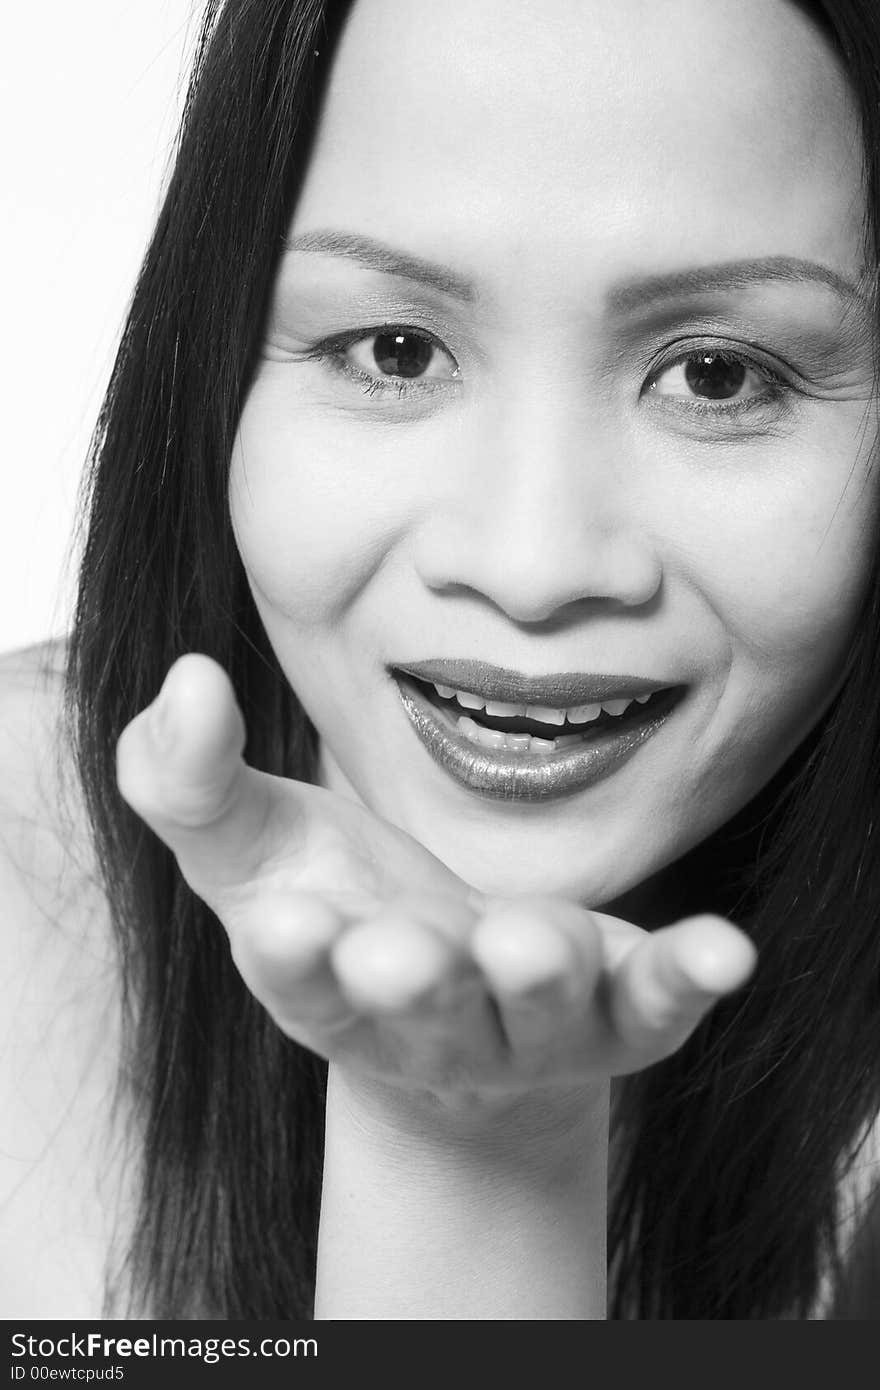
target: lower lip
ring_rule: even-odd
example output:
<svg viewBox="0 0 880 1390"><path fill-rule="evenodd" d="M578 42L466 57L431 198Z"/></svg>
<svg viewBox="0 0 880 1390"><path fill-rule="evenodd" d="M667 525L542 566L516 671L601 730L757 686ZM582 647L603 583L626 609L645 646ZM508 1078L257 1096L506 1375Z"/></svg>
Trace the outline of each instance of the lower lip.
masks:
<svg viewBox="0 0 880 1390"><path fill-rule="evenodd" d="M395 675L401 702L418 737L434 761L459 784L489 799L522 802L546 801L572 795L602 780L633 756L665 724L673 706L668 704L655 717L617 732L610 728L586 737L582 746L576 745L547 754L528 754L482 749L460 734L418 688Z"/></svg>

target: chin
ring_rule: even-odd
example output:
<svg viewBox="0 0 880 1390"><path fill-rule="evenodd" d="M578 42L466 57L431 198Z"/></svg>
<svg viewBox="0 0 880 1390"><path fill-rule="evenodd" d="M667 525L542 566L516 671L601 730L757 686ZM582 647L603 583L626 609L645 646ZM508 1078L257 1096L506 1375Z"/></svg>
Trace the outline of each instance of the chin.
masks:
<svg viewBox="0 0 880 1390"><path fill-rule="evenodd" d="M426 827L401 826L473 888L488 896L560 896L598 910L631 893L668 862L664 856L659 864L633 860L632 854L597 852L597 847L581 850L571 843L561 846L552 831L537 835L533 829L516 834L510 829L475 831L464 838L459 831L445 835L435 826L426 834Z"/></svg>
<svg viewBox="0 0 880 1390"><path fill-rule="evenodd" d="M416 794L405 780L395 788L363 767L342 771L346 764L329 754L324 743L319 768L319 783L358 802L409 835L473 889L490 897L559 896L597 910L614 911L612 904L621 900L642 902L639 889L678 857L677 841L651 841L651 824L642 818L621 818L576 807L570 798L539 806L519 806L475 799L436 802L422 785ZM654 817L669 830L668 817Z"/></svg>

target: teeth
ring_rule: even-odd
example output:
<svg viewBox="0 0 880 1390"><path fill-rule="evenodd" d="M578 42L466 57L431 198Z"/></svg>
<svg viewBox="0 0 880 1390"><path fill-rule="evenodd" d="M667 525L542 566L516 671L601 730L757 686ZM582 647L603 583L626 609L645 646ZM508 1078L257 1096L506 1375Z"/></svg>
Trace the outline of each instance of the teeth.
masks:
<svg viewBox="0 0 880 1390"><path fill-rule="evenodd" d="M469 741L478 746L493 751L505 750L520 753L551 753L568 743L581 740L579 736L570 736L566 739L554 740L547 740L524 734L506 734L484 728L467 716L460 716L457 721L457 728Z"/></svg>
<svg viewBox="0 0 880 1390"><path fill-rule="evenodd" d="M528 734L518 735L508 733L505 737L505 747L510 751L521 753L530 751L530 747L532 740Z"/></svg>
<svg viewBox="0 0 880 1390"><path fill-rule="evenodd" d="M595 703L570 708L567 712L567 718L570 723L576 724L580 724L592 721L599 717L602 709L601 704Z"/></svg>
<svg viewBox="0 0 880 1390"><path fill-rule="evenodd" d="M612 716L620 717L634 701L629 698L615 699L572 707L568 709L535 705L523 705L486 699L472 692L459 690L445 685L434 683L434 687L440 697L445 700L455 699L462 708L477 711L484 710L489 717L510 718L527 718L543 724L561 726L567 723L571 725L582 725L596 720L603 710ZM644 704L650 699L653 691L634 697L637 703Z"/></svg>
<svg viewBox="0 0 880 1390"><path fill-rule="evenodd" d="M526 706L527 717L541 723L561 725L565 722L566 710L549 707L535 706Z"/></svg>
<svg viewBox="0 0 880 1390"><path fill-rule="evenodd" d="M503 732L484 729L480 731L480 742L482 746L495 751L506 749L506 736Z"/></svg>
<svg viewBox="0 0 880 1390"><path fill-rule="evenodd" d="M576 744L581 744L585 741L581 734L571 734L569 735L562 735L555 738L554 742L557 749L561 749L572 746Z"/></svg>
<svg viewBox="0 0 880 1390"><path fill-rule="evenodd" d="M462 707L476 710L480 710L484 708L485 702L481 697L466 691L455 691L454 693L457 701Z"/></svg>
<svg viewBox="0 0 880 1390"><path fill-rule="evenodd" d="M487 701L485 705L486 714L490 716L505 718L514 718L524 716L526 712L526 706L494 701Z"/></svg>
<svg viewBox="0 0 880 1390"><path fill-rule="evenodd" d="M629 699L618 699L604 702L601 707L610 714L616 716L621 715L629 706L633 702Z"/></svg>

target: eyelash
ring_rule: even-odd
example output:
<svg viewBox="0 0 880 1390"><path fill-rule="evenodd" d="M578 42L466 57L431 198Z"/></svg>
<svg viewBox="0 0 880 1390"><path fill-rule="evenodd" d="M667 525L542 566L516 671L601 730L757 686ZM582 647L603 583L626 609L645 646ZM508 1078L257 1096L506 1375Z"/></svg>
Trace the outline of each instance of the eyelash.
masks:
<svg viewBox="0 0 880 1390"><path fill-rule="evenodd" d="M701 354L716 354L755 373L764 381L767 389L761 394L727 401L654 395L651 399L662 409L678 410L706 419L734 420L753 411L776 407L788 408L799 391L792 382L757 357L716 339L688 340L687 351L668 356L650 369L641 395L648 395L653 385L666 370L685 364Z"/></svg>
<svg viewBox="0 0 880 1390"><path fill-rule="evenodd" d="M362 393L370 397L394 392L397 399L401 400L413 394L432 394L437 389L448 385L450 381L457 378L459 369L453 356L437 337L426 331L403 324L390 323L363 330L338 335L317 344L306 354L307 360L322 362L361 386ZM413 338L417 338L435 347L455 364L454 374L448 379L386 377L372 376L348 360L345 355L347 349L377 336L397 333Z"/></svg>
<svg viewBox="0 0 880 1390"><path fill-rule="evenodd" d="M414 395L432 395L457 377L459 369L454 357L438 338L430 332L404 324L391 323L337 335L319 342L306 355L307 360L319 361L359 385L363 394L371 398L393 393L399 401ZM765 362L718 339L688 339L687 350L665 358L649 367L640 397L649 395L652 387L665 371L688 362L702 353L715 353L756 373L766 384L766 392L739 399L717 400L654 395L651 400L662 409L673 410L708 420L733 421L754 411L776 407L786 408L799 392L792 383ZM411 378L374 376L353 364L345 355L349 348L379 335L398 333L430 343L456 365L450 378Z"/></svg>

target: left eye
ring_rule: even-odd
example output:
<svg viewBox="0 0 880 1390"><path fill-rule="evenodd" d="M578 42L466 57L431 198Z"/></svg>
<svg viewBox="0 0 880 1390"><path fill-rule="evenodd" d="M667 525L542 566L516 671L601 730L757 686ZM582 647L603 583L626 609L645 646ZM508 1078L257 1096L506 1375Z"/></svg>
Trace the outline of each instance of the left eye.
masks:
<svg viewBox="0 0 880 1390"><path fill-rule="evenodd" d="M732 401L766 393L773 381L770 373L720 350L699 350L669 365L656 374L650 385L650 390L658 395L696 398L707 401Z"/></svg>
<svg viewBox="0 0 880 1390"><path fill-rule="evenodd" d="M344 352L352 366L367 376L379 375L407 380L422 378L450 379L458 375L458 367L451 355L434 340L408 329L391 328L350 343Z"/></svg>

